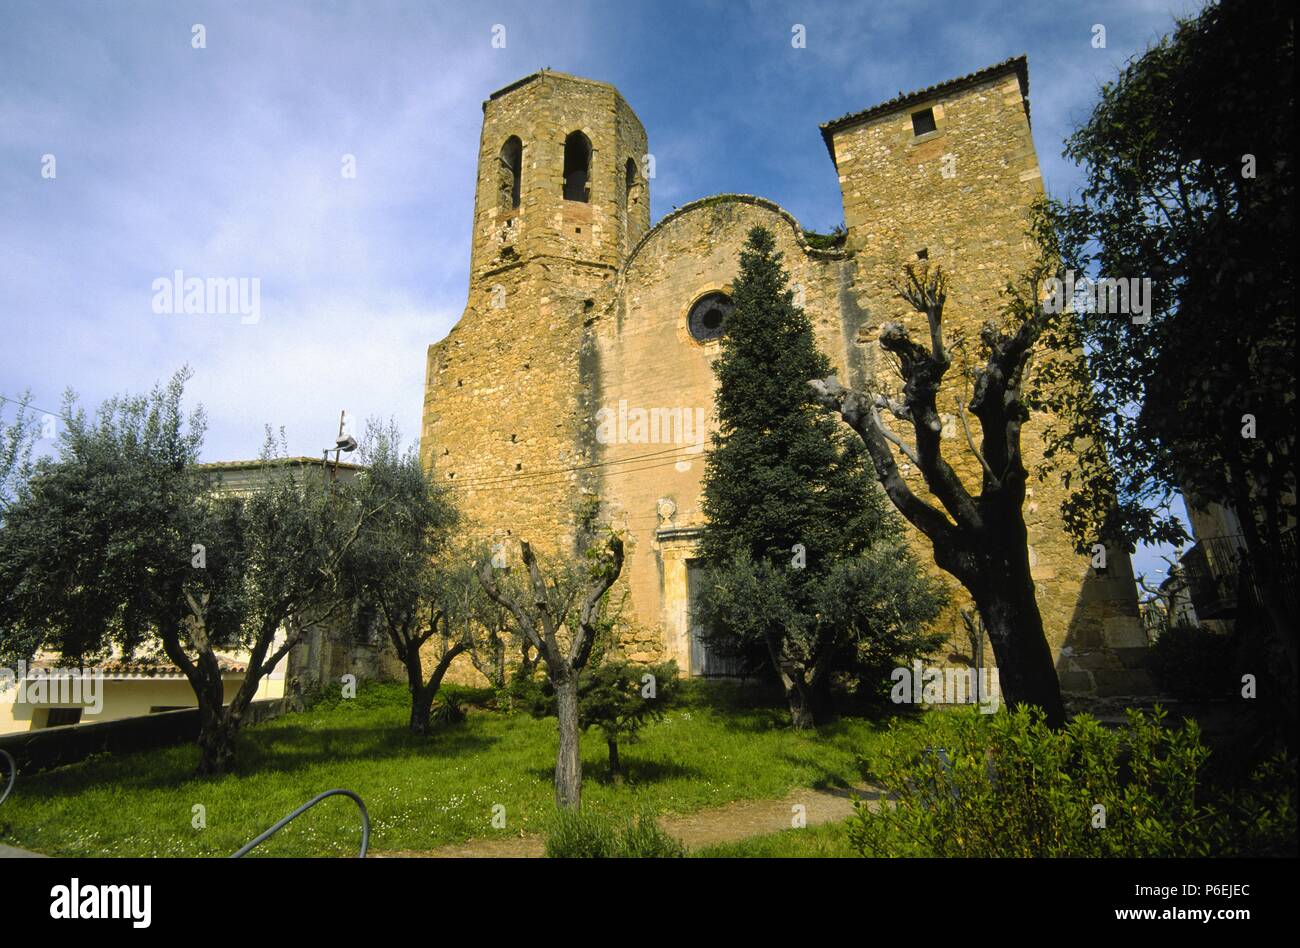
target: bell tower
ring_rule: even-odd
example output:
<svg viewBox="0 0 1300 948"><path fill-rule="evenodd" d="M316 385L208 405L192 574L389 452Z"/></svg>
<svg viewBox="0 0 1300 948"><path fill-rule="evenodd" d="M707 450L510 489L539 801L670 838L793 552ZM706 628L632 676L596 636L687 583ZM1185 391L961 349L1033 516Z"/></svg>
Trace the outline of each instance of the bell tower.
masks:
<svg viewBox="0 0 1300 948"><path fill-rule="evenodd" d="M471 271L473 278L516 261L550 257L593 265L619 266L632 246L649 228L649 203L641 166L647 151L645 129L619 93L608 84L545 71L519 81L493 94L483 105L484 117L479 155Z"/></svg>
<svg viewBox="0 0 1300 948"><path fill-rule="evenodd" d="M451 488L480 535L514 534L542 547L558 543L580 495L578 469L591 458L596 372L590 326L613 306L617 271L633 246L649 229L648 188L641 171L648 144L643 126L617 90L608 84L543 70L497 91L483 104L467 307L448 337L429 348L421 449L425 465L443 485Z"/></svg>

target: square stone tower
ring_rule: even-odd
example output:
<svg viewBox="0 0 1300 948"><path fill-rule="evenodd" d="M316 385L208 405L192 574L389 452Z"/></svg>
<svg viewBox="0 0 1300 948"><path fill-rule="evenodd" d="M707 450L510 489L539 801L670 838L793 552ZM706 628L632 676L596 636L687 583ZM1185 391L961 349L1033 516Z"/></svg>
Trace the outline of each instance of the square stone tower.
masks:
<svg viewBox="0 0 1300 948"><path fill-rule="evenodd" d="M580 468L590 460L590 432L580 421L588 415L593 373L589 327L612 304L616 272L629 250L649 228L648 189L639 169L648 147L642 124L613 86L543 70L494 93L483 105L468 301L464 314L447 338L428 348L422 441L425 467L452 490L479 533L526 538L541 547L560 546L580 497Z"/></svg>
<svg viewBox="0 0 1300 948"><path fill-rule="evenodd" d="M1000 318L1003 287L1029 270L1038 252L1026 234L1031 206L1044 192L1031 133L1026 58L1021 56L824 124L821 131L840 178L849 249L855 259L854 292L859 319L856 337L858 372L884 383L889 367L879 364L878 328L887 321L903 322L916 340L928 337L925 320L900 299L893 285L906 263L940 264L950 278L944 325L949 341L965 336L968 360L979 360L978 331L984 322ZM1151 690L1141 665L1147 643L1137 615L1134 579L1127 550L1109 549L1105 571L1091 569L1089 559L1075 553L1059 513L1065 491L1055 476L1030 483L1025 508L1032 571L1045 630L1066 692L1132 694ZM955 400L969 397L959 355L946 380L945 455L973 495L979 492L982 468L960 433ZM1043 419L1035 418L1021 432L1025 464L1032 473L1042 460ZM909 480L916 493L927 497L919 472L911 470Z"/></svg>

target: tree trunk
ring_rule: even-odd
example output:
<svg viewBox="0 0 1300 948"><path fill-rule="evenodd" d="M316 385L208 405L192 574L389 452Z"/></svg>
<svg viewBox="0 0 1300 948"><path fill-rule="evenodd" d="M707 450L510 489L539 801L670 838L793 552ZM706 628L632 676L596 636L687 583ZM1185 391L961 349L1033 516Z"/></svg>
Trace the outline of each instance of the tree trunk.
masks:
<svg viewBox="0 0 1300 948"><path fill-rule="evenodd" d="M1065 724L1065 711L1050 648L1046 640L1027 561L1022 570L997 562L988 564L982 573L980 588L974 591L976 603L997 662L998 681L1008 706L1035 705L1044 710L1047 725L1055 729Z"/></svg>
<svg viewBox="0 0 1300 948"><path fill-rule="evenodd" d="M623 783L623 773L620 760L617 738L607 737L607 743L609 755L609 762L611 777L613 784L617 786Z"/></svg>
<svg viewBox="0 0 1300 948"><path fill-rule="evenodd" d="M810 690L810 709L816 724L823 724L831 722L837 718L837 714L831 690L831 677L828 673L818 674L814 672L812 684Z"/></svg>
<svg viewBox="0 0 1300 948"><path fill-rule="evenodd" d="M427 736L430 730L431 708L434 697L434 693L432 689L419 688L412 691L412 704L409 722L409 731L418 736Z"/></svg>
<svg viewBox="0 0 1300 948"><path fill-rule="evenodd" d="M580 808L582 775L581 770L577 682L576 673L553 681L556 697L559 734L559 746L555 774L556 806L562 809L576 810Z"/></svg>
<svg viewBox="0 0 1300 948"><path fill-rule="evenodd" d="M420 736L426 736L430 729L431 706L437 689L427 687L424 681L422 663L418 647L411 644L404 659L408 677L408 688L411 695L411 709L408 726L411 733Z"/></svg>
<svg viewBox="0 0 1300 948"><path fill-rule="evenodd" d="M198 776L219 776L228 772L233 763L238 722L230 718L218 708L215 713L210 709L200 711L201 722L198 743L200 750L200 758L197 770Z"/></svg>
<svg viewBox="0 0 1300 948"><path fill-rule="evenodd" d="M807 685L800 679L789 675L783 672L782 677L788 703L790 708L792 726L794 730L814 730L816 723L813 711L813 695Z"/></svg>
<svg viewBox="0 0 1300 948"><path fill-rule="evenodd" d="M191 680L199 710L200 728L197 742L200 749L200 758L197 769L198 776L217 776L227 773L234 761L235 739L241 717L233 701L230 708L224 708L224 684L221 679L219 667L210 655L203 655L194 668L198 679Z"/></svg>

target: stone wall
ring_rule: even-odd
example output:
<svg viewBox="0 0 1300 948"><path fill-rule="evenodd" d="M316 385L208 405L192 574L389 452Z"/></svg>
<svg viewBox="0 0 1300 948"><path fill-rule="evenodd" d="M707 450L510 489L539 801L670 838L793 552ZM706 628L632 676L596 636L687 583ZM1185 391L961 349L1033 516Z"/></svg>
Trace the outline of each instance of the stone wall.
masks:
<svg viewBox="0 0 1300 948"><path fill-rule="evenodd" d="M368 638L358 638L348 621L338 621L326 626L317 626L307 630L303 641L290 650L284 661L287 694L296 700L315 692L341 688L344 675L354 675L357 681L405 681L405 671L390 641L377 625Z"/></svg>
<svg viewBox="0 0 1300 948"><path fill-rule="evenodd" d="M691 203L660 222L623 268L614 317L598 323L599 405L618 425L596 448L600 462L598 491L611 518L627 535L627 561L624 573L631 613L637 620L628 648L634 660L674 659L685 672L690 670L688 568L703 521L699 507L705 448L715 427L713 362L719 351L719 342L697 342L687 329L687 314L697 300L712 292L729 292L738 270L738 254L751 228L762 225L774 234L788 270L814 320L818 341L825 351L845 357L838 299L847 255L808 249L795 219L770 201L743 195L726 195ZM642 432L634 426L638 411L649 421ZM600 419L590 415L585 422L596 431Z"/></svg>

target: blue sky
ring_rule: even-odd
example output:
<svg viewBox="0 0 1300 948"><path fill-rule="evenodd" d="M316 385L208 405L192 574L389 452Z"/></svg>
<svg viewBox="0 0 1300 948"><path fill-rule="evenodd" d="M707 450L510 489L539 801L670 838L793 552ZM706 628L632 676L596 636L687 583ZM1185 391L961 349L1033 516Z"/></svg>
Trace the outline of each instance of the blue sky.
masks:
<svg viewBox="0 0 1300 948"><path fill-rule="evenodd" d="M808 228L828 229L843 219L836 178L818 131L818 123L1021 53L1028 53L1035 140L1049 191L1069 192L1078 176L1060 156L1061 140L1087 114L1099 83L1200 4L1198 0L1147 2L594 3L284 2L0 2L0 276L6 344L0 349L0 396L31 389L36 405L54 409L69 385L90 405L115 392L144 390L185 363L195 371L188 391L209 412L208 460L256 457L265 423L285 426L291 452L314 455L333 438L338 415L394 417L411 438L418 434L426 346L446 334L464 306L481 101L492 91L544 66L614 83L643 120L657 164L651 191L653 220L690 200L717 192L752 192L780 202ZM152 282L178 269L196 276L257 277L261 287L261 320L246 325L236 316L173 316L154 313ZM806 27L806 49L791 48L792 25ZM1092 48L1093 24L1106 26L1106 49ZM193 24L206 27L206 49L191 47ZM339 173L344 154L356 155L356 178ZM46 154L55 155L56 178L41 177ZM504 50L491 44L495 24L506 27Z"/></svg>

